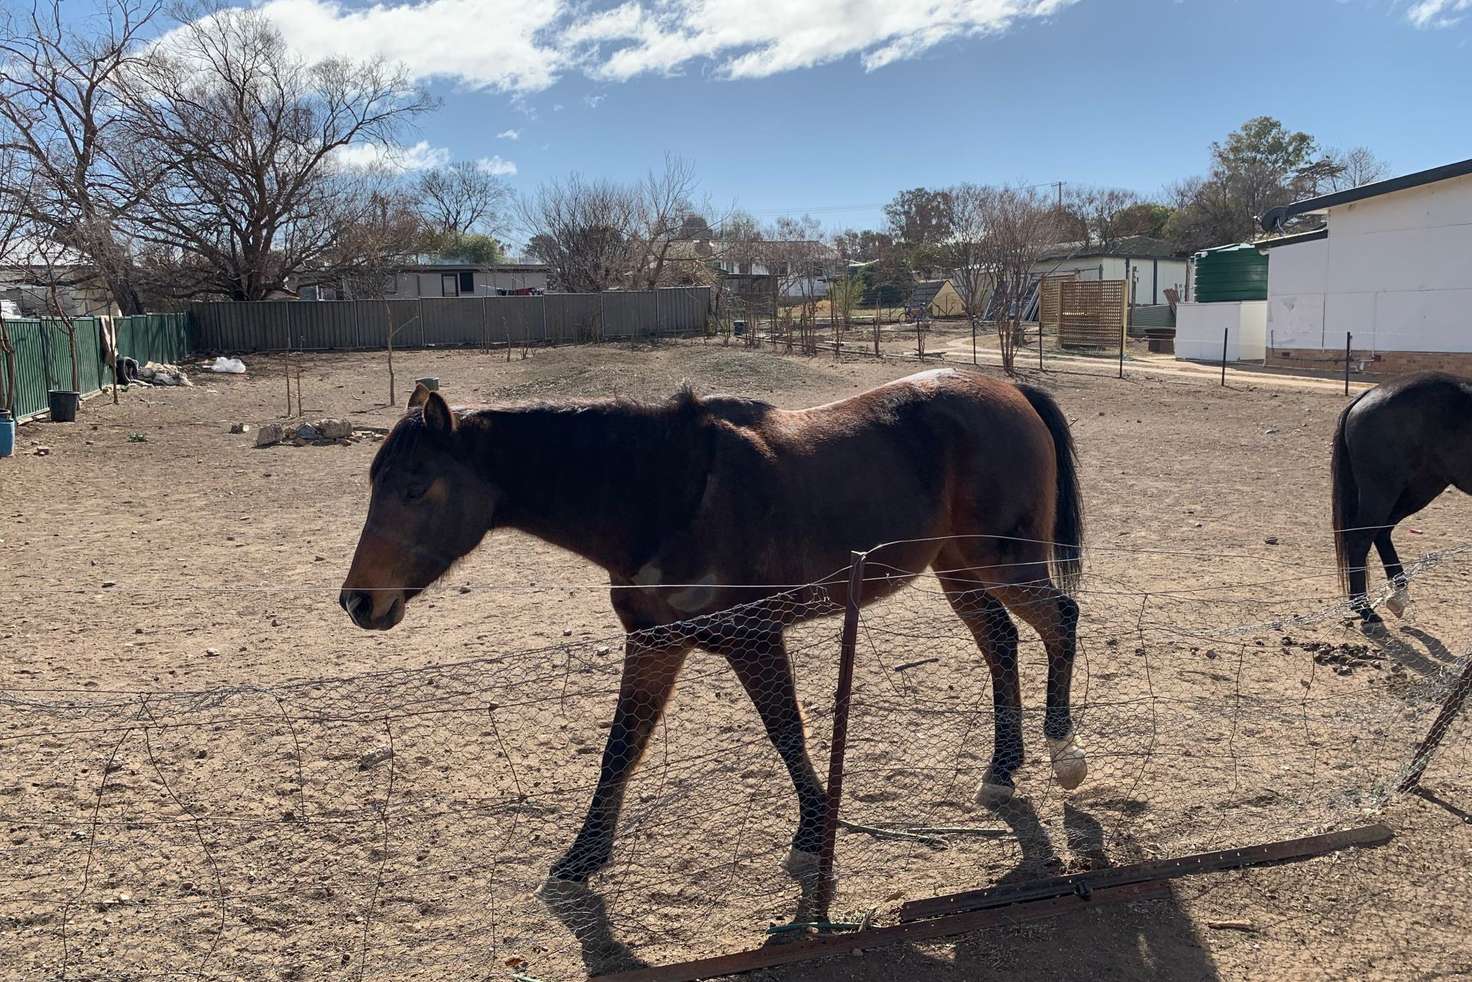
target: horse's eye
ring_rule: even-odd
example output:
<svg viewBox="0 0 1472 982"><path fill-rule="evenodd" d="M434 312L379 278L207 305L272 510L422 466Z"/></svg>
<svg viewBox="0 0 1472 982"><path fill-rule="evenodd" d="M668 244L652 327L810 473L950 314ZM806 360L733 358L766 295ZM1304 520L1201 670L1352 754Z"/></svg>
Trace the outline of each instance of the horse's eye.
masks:
<svg viewBox="0 0 1472 982"><path fill-rule="evenodd" d="M427 492L430 485L430 481L416 481L406 484L403 494L405 501L413 501L422 498Z"/></svg>

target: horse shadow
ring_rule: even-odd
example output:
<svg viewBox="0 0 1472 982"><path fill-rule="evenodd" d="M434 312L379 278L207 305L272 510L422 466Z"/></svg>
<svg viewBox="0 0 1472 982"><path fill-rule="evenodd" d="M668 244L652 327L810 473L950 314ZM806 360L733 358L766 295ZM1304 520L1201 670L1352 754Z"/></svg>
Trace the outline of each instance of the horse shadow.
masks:
<svg viewBox="0 0 1472 982"><path fill-rule="evenodd" d="M760 972L762 982L878 982L901 978L927 979L936 982L969 982L983 978L1004 977L1021 982L1042 982L1060 979L1141 978L1218 979L1219 973L1206 946L1171 885L1162 897L1113 905L1038 921L972 932L957 939L894 945L867 951L862 958L839 958ZM997 881L997 885L1027 882L1058 874L1063 866L1050 834L1030 802L1015 800L995 813L1012 831L1021 854L1015 867ZM1064 830L1069 854L1098 870L1111 865L1104 827L1083 809L1065 803Z"/></svg>
<svg viewBox="0 0 1472 982"><path fill-rule="evenodd" d="M1398 636L1387 631L1371 637L1371 641L1387 657L1408 670L1423 676L1436 674L1455 662L1457 658L1440 639L1421 628L1402 624L1399 633L1417 641L1424 649L1424 653Z"/></svg>

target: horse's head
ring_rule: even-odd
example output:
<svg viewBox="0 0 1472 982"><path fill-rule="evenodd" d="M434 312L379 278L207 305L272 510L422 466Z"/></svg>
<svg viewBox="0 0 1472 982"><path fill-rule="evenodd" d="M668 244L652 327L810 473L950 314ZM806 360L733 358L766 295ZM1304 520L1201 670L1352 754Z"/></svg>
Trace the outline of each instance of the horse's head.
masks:
<svg viewBox="0 0 1472 982"><path fill-rule="evenodd" d="M478 545L491 524L496 495L477 475L471 462L466 433L443 398L420 384L411 397L407 413L388 435L370 469L371 494L367 518L338 601L356 624L365 629L388 630L403 618L405 605Z"/></svg>

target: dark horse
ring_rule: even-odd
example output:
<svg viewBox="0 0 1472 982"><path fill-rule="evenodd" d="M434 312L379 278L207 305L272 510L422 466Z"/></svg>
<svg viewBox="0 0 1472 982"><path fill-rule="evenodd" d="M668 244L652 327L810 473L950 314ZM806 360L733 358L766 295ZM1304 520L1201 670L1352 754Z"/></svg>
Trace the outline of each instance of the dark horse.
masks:
<svg viewBox="0 0 1472 982"><path fill-rule="evenodd" d="M496 527L515 528L581 555L609 572L613 607L628 633L621 685L592 803L576 840L552 868L555 879L582 881L608 863L625 787L669 698L687 652L698 646L726 658L749 695L796 788L800 817L786 868L801 877L812 868L821 834L825 792L808 758L783 627L842 605L850 551L879 547L882 569L904 571L867 579L861 599L866 603L890 593L933 566L952 605L971 630L991 670L996 714L994 753L977 797L990 805L1009 799L1023 754L1016 629L1008 609L1035 627L1049 659L1044 730L1057 780L1070 789L1085 779L1085 753L1074 739L1069 697L1079 608L1066 591L1078 582L1083 521L1073 445L1066 418L1045 391L937 369L905 378L837 403L794 412L733 397L700 398L685 390L663 405L615 401L452 411L440 395L419 388L372 463L369 513L339 601L359 627L382 630L398 624L409 602ZM826 603L783 604L784 588L773 584L813 584ZM741 604L769 607L765 616L722 622L720 613Z"/></svg>
<svg viewBox="0 0 1472 982"><path fill-rule="evenodd" d="M1383 623L1367 599L1366 566L1371 543L1375 546L1394 590L1385 606L1400 617L1409 601L1404 571L1391 539L1394 525L1425 507L1451 485L1472 494L1472 380L1431 372L1403 376L1359 395L1340 415L1334 436L1332 454L1333 492L1333 520L1338 568L1354 607L1367 631L1379 631Z"/></svg>

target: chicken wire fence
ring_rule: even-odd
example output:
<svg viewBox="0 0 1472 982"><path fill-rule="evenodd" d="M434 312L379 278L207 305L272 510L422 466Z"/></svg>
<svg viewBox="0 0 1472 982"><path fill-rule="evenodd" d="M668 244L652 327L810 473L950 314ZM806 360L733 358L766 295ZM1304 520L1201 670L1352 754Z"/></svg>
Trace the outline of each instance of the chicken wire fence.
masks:
<svg viewBox="0 0 1472 982"><path fill-rule="evenodd" d="M1460 713L1440 721L1439 744L1414 794L1402 793L1422 742L1466 671L1470 553L1452 549L1409 566L1413 613L1381 639L1361 636L1327 573L1221 559L1204 585L1091 578L1079 593L1071 741L1044 739L1048 641L1031 627L1059 598L1035 586L1007 593L1012 618L997 618L984 591L930 576L863 608L857 620L832 887L804 863L827 811L810 780L801 806L793 787L805 781L793 734L802 732L819 781L829 779L845 577L629 639L636 670L624 671L624 639L574 640L435 667L284 684L181 692L0 689L0 821L7 831L0 885L0 976L22 978L572 978L742 949L818 931L862 930L905 918L906 904L943 894L1386 821L1398 832L1392 846L1342 855L1177 890L1152 930L1197 929L1176 910L1186 900L1289 933L1340 936L1333 950L1279 949L1277 969L1422 975L1466 971L1468 835L1464 809L1472 808L1471 730ZM642 749L642 764L578 838L604 768L630 762ZM986 660L1012 644L1016 623L1017 668L999 672L998 689L1017 684L1021 713L996 705ZM1072 791L1060 786L1049 750L1083 751L1088 772ZM997 784L999 761L1016 790L1000 808L975 803L979 785ZM997 722L1020 725L1023 759L993 750ZM885 584L901 573L872 557L862 570L865 584ZM678 668L678 691L661 713L664 687Z"/></svg>

